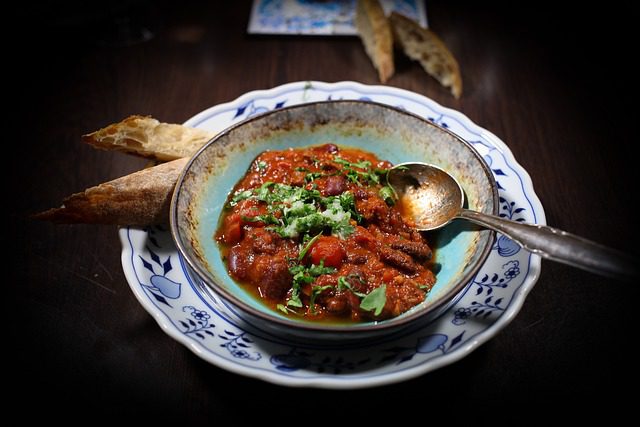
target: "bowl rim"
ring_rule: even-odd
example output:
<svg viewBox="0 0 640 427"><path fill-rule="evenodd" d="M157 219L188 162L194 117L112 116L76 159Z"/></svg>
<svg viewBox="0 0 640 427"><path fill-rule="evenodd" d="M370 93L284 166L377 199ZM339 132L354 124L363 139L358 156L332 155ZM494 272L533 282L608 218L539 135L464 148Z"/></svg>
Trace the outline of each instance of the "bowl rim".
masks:
<svg viewBox="0 0 640 427"><path fill-rule="evenodd" d="M185 179L197 158L213 144L239 127L271 115L321 104L349 104L374 106L412 117L449 135L468 148L478 161L490 184L493 202L493 214L497 215L499 208L499 199L497 183L490 168L482 156L471 144L455 133L430 121L422 116L388 104L366 100L328 100L303 103L280 108L255 115L226 128L214 136L192 155L178 177L171 200L169 218L171 235L180 256L204 284L220 295L233 306L250 315L268 322L273 322L282 328L293 328L297 330L312 333L317 332L355 334L366 332L393 330L406 326L421 318L434 313L443 306L451 302L471 281L488 257L495 243L496 231L486 230L489 234L486 245L482 250L474 266L460 279L456 285L442 294L425 309L417 310L402 317L396 317L379 321L338 324L315 322L291 322L253 307L212 280L208 280L209 273L201 264L188 255L178 227L178 202Z"/></svg>

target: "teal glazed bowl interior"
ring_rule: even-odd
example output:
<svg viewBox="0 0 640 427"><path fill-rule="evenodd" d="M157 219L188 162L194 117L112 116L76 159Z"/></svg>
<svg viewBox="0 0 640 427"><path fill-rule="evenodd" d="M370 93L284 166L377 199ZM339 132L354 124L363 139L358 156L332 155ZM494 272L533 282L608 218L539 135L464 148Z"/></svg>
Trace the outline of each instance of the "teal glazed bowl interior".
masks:
<svg viewBox="0 0 640 427"><path fill-rule="evenodd" d="M230 277L214 237L226 199L236 183L244 176L255 157L265 150L279 150L331 143L341 146L363 149L395 164L411 161L420 161L437 165L456 177L463 187L469 209L496 215L498 207L497 188L492 173L480 155L467 143L452 133L420 117L396 108L371 102L357 101L328 101L300 105L276 110L251 118L224 131L209 142L192 158L178 180L171 205L171 231L179 251L188 264L195 279L199 279L235 309L243 319L282 334L308 338L365 338L432 319L448 307L470 281L489 255L495 236L493 232L477 228L463 221L455 221L440 230L427 234L427 239L435 251L436 283L424 302L399 316L385 321L341 324L316 323L277 312L258 300Z"/></svg>

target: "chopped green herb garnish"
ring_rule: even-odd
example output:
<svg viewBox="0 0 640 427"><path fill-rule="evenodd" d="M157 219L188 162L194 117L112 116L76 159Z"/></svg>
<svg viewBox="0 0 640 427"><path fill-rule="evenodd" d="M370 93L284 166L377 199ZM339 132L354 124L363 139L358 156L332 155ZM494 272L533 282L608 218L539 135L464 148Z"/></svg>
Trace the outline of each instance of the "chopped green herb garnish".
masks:
<svg viewBox="0 0 640 427"><path fill-rule="evenodd" d="M275 185L273 182L269 181L264 183L259 187L260 188L254 189L254 194L255 198L261 201L265 201L266 202L268 198L270 193L269 189Z"/></svg>
<svg viewBox="0 0 640 427"><path fill-rule="evenodd" d="M320 232L308 241L300 252L298 257L298 261L301 261L304 257L310 248L319 238L322 234L321 232Z"/></svg>
<svg viewBox="0 0 640 427"><path fill-rule="evenodd" d="M337 236L343 239L347 238L350 235L355 231L355 227L350 224L351 223L346 222L342 222L337 224L332 228L332 234Z"/></svg>
<svg viewBox="0 0 640 427"><path fill-rule="evenodd" d="M347 289L351 291L352 293L361 298L367 297L366 296L366 294L357 291L353 289L351 285L347 280L347 278L352 278L351 275L349 277L341 276L338 279L338 289L341 290ZM362 279L358 276L356 276L358 280L362 281Z"/></svg>
<svg viewBox="0 0 640 427"><path fill-rule="evenodd" d="M230 206L234 206L238 204L238 202L251 198L253 195L253 191L251 190L246 190L242 191L236 192L229 203Z"/></svg>
<svg viewBox="0 0 640 427"><path fill-rule="evenodd" d="M312 264L311 266L307 268L307 270L311 276L316 277L317 277L324 274L331 274L336 272L336 269L333 267L325 267L324 264L324 260L321 260L320 264L316 265L317 264Z"/></svg>
<svg viewBox="0 0 640 427"><path fill-rule="evenodd" d="M371 162L369 161L364 160L359 162L350 162L335 155L334 160L335 162L342 165L346 168L352 168L369 169L371 165Z"/></svg>
<svg viewBox="0 0 640 427"><path fill-rule="evenodd" d="M258 171L262 171L266 169L267 165L267 162L262 160L260 161L258 161L256 165Z"/></svg>
<svg viewBox="0 0 640 427"><path fill-rule="evenodd" d="M360 186L364 184L380 184L380 176L385 176L388 170L377 168L371 170L371 162L366 160L358 162L350 162L337 156L334 157L334 162L343 166L343 170L347 179Z"/></svg>
<svg viewBox="0 0 640 427"><path fill-rule="evenodd" d="M397 196L394 190L391 186L388 185L386 186L381 187L378 193L381 198L388 204L386 205L392 206L396 203Z"/></svg>
<svg viewBox="0 0 640 427"><path fill-rule="evenodd" d="M326 207L332 206L334 209L338 209L336 202L339 204L341 209L345 212L349 213L351 217L358 223L362 222L363 218L357 211L355 204L355 198L352 192L347 191L337 196L330 196L322 199L321 203Z"/></svg>
<svg viewBox="0 0 640 427"><path fill-rule="evenodd" d="M248 216L241 216L241 220L248 222L263 222L266 224L279 224L279 221L274 215L270 214L265 214L263 215L257 215L252 217Z"/></svg>
<svg viewBox="0 0 640 427"><path fill-rule="evenodd" d="M332 267L324 267L324 261L321 261L319 265L312 265L308 267L301 265L296 265L288 269L293 278L291 291L291 295L287 301L286 305L293 307L303 307L303 305L300 296L301 289L303 285L313 283L316 277L325 274L332 274L337 270Z"/></svg>
<svg viewBox="0 0 640 427"><path fill-rule="evenodd" d="M323 173L319 172L310 172L305 175L305 181L308 182L314 181L314 180L323 176Z"/></svg>
<svg viewBox="0 0 640 427"><path fill-rule="evenodd" d="M329 227L332 234L345 239L354 229L349 222L352 217L358 221L361 217L356 210L353 195L347 192L337 197L323 197L317 189L309 189L271 182L267 182L258 188L251 190L238 191L232 198L230 205L235 206L240 200L254 199L266 203L269 214L247 219L249 221L262 221L273 226L270 228L284 238L296 238L307 233L321 231ZM320 206L326 207L324 211L319 210ZM281 215L276 214L281 211Z"/></svg>
<svg viewBox="0 0 640 427"><path fill-rule="evenodd" d="M300 217L304 217L318 212L314 203L305 203L300 200L296 200L296 201L292 203L290 207L284 207L283 212L285 218Z"/></svg>
<svg viewBox="0 0 640 427"><path fill-rule="evenodd" d="M386 304L386 286L385 284L375 289L368 294L356 291L349 282L347 279L363 281L361 277L357 275L350 275L346 277L341 275L338 279L337 290L343 290L347 289L360 298L362 298L360 305L360 309L367 311L375 310L374 315L379 315Z"/></svg>
<svg viewBox="0 0 640 427"><path fill-rule="evenodd" d="M277 303L276 308L281 311L285 314L293 313L297 313L295 311L289 308L282 304L278 304Z"/></svg>
<svg viewBox="0 0 640 427"><path fill-rule="evenodd" d="M333 288L333 286L331 285L325 285L323 286L313 286L312 289L312 293L310 297L310 301L309 306L312 313L315 313L315 300L319 294L320 295L323 292L328 289Z"/></svg>
<svg viewBox="0 0 640 427"><path fill-rule="evenodd" d="M300 172L308 172L305 176L305 181L308 182L314 181L316 179L324 175L323 173L319 172L313 172L308 169L309 168L303 167L297 167L293 170Z"/></svg>
<svg viewBox="0 0 640 427"><path fill-rule="evenodd" d="M374 311L374 315L378 316L382 311L386 303L386 285L384 284L377 288L372 291L361 300L360 308L366 311Z"/></svg>
<svg viewBox="0 0 640 427"><path fill-rule="evenodd" d="M291 297L287 300L286 305L289 306L301 308L303 306L302 302L300 298L300 283L294 280L292 287Z"/></svg>

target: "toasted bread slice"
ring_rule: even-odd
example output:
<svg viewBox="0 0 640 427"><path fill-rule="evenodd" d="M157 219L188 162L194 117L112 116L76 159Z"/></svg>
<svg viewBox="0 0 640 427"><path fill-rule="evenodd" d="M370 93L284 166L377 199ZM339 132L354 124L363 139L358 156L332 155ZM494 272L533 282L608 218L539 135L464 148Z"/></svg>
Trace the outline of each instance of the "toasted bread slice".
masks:
<svg viewBox="0 0 640 427"><path fill-rule="evenodd" d="M145 225L167 223L169 214L169 205L177 179L184 168L189 158L183 158L142 170L88 189L83 192L74 194L65 199L62 207L52 209L36 214L34 218L53 222L70 224L75 223L130 225Z"/></svg>
<svg viewBox="0 0 640 427"><path fill-rule="evenodd" d="M378 0L358 0L356 5L355 24L359 35L362 40L366 51L378 72L380 82L385 83L394 73L393 50L393 42L391 28L382 8Z"/></svg>
<svg viewBox="0 0 640 427"><path fill-rule="evenodd" d="M214 133L199 129L191 128L175 124L162 123L152 117L135 115L129 117L118 123L112 124L95 132L83 136L81 140L99 149L121 151L153 159L164 161L174 160L179 158L192 156L195 152L214 136Z"/></svg>
<svg viewBox="0 0 640 427"><path fill-rule="evenodd" d="M456 99L462 95L462 80L458 63L443 41L432 31L422 27L414 21L396 12L392 12L389 18L393 32L394 40L412 60L418 60L427 73L437 79L444 86L449 88Z"/></svg>

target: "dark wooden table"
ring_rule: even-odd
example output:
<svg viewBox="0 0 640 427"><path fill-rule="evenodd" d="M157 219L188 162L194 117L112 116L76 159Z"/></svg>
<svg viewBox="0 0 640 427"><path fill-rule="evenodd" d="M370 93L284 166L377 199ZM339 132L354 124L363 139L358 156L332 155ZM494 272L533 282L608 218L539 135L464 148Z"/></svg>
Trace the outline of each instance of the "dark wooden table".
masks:
<svg viewBox="0 0 640 427"><path fill-rule="evenodd" d="M461 361L405 383L347 393L322 390L293 390L238 376L208 364L164 333L135 299L123 275L120 261L121 247L115 226L58 226L29 219L28 214L59 204L64 196L141 168L145 161L120 154L96 151L80 143L79 136L132 114L149 114L163 121L180 123L206 107L232 100L246 92L300 80L379 82L358 38L253 36L246 33L250 3L230 7L224 2L124 2L135 25L149 25L155 36L149 41L124 46L109 17L124 3L90 11L73 3L21 10L16 19L29 22L35 41L16 36L4 64L15 77L6 81L7 90L18 95L7 107L18 113L3 125L11 131L4 141L9 173L5 183L9 258L4 264L8 273L4 351L11 357L4 376L16 375L4 389L15 399L53 416L74 417L78 407L90 410L93 417L132 415L182 419L230 415L240 420L250 402L257 410L278 407L275 422L291 422L302 417L323 417L321 410L337 403L376 416L380 401L415 411L407 402L419 403L418 410L452 407L451 420L468 417L504 419L504 407L536 410L540 401L566 409L570 401L579 401L582 412L628 410L622 386L634 387L638 371L630 345L636 342L637 290L632 286L545 261L540 278L514 322ZM549 224L638 255L637 211L628 205L638 193L631 147L637 143L636 77L627 61L634 50L632 12L613 8L562 13L539 3L509 10L485 4L468 8L435 0L428 4L429 21L459 59L465 84L463 98L455 100L416 64L400 59L397 73L387 84L419 93L460 111L504 140L531 176ZM613 408L603 396L613 397Z"/></svg>

